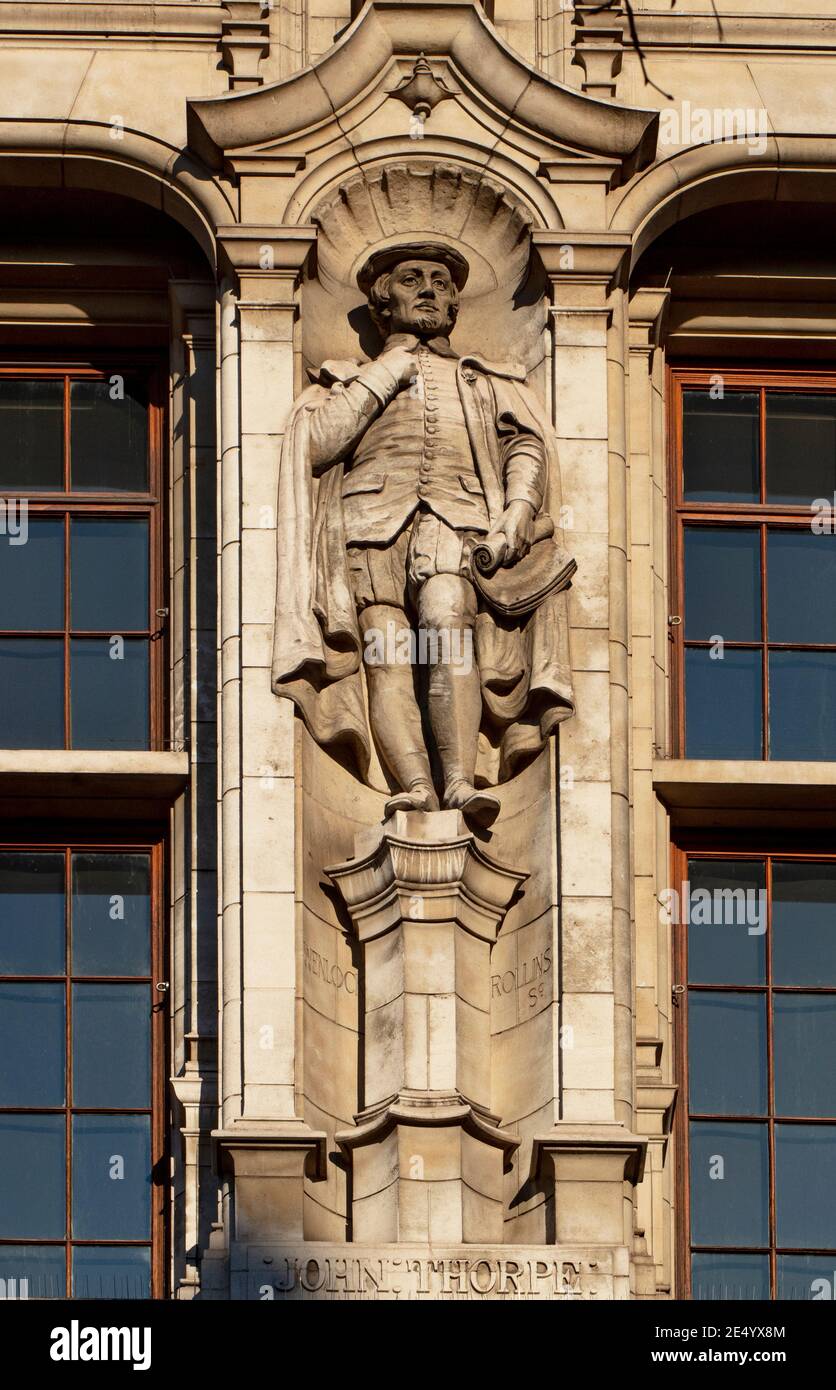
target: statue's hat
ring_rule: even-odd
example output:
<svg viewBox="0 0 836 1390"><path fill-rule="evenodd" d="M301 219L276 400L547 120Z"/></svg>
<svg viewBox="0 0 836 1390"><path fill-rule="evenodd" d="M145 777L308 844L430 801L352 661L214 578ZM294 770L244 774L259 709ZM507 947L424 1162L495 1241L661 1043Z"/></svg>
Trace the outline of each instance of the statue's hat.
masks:
<svg viewBox="0 0 836 1390"><path fill-rule="evenodd" d="M368 296L371 288L377 278L405 260L417 260L438 262L446 266L457 289L462 290L468 278L469 266L465 258L451 247L440 242L405 242L379 249L371 253L357 273L357 282L361 290Z"/></svg>

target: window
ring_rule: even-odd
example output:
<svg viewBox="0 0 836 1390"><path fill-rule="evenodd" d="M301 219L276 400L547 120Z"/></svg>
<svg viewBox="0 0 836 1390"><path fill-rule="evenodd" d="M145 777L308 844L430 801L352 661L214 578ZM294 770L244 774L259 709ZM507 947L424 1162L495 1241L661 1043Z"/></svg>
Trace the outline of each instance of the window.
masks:
<svg viewBox="0 0 836 1390"><path fill-rule="evenodd" d="M836 758L836 531L836 378L764 372L754 375L738 371L720 374L689 370L673 374L675 461L674 498L675 520L674 572L677 660L679 753L690 758L829 760Z"/></svg>
<svg viewBox="0 0 836 1390"><path fill-rule="evenodd" d="M676 1037L680 1090L678 1130L683 1176L683 1293L699 1299L805 1299L833 1297L836 1262L836 1068L836 858L791 852L734 854L701 852L676 855L674 917L678 980Z"/></svg>
<svg viewBox="0 0 836 1390"><path fill-rule="evenodd" d="M124 365L100 370L89 366L67 369L2 367L0 374L0 743L9 748L144 749L160 746L159 708L162 665L159 648L161 576L160 469L161 415L156 377L149 370Z"/></svg>
<svg viewBox="0 0 836 1390"><path fill-rule="evenodd" d="M146 1298L161 1295L162 1148L163 996L154 989L160 967L157 895L160 870L158 845L68 845L0 846L0 1173L0 1276L31 1298Z"/></svg>

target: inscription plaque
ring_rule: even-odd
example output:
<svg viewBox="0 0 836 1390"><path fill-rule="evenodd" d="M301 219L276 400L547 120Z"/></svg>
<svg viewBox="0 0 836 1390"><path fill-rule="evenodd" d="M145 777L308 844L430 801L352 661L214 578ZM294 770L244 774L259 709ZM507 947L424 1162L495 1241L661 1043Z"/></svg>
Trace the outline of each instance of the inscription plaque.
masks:
<svg viewBox="0 0 836 1390"><path fill-rule="evenodd" d="M549 1301L568 1299L611 1299L615 1296L613 1251L610 1247L596 1251L559 1247L486 1246L435 1248L388 1245L332 1244L309 1242L292 1246L249 1248L246 1281L248 1298L261 1301L286 1300L480 1301L484 1300Z"/></svg>

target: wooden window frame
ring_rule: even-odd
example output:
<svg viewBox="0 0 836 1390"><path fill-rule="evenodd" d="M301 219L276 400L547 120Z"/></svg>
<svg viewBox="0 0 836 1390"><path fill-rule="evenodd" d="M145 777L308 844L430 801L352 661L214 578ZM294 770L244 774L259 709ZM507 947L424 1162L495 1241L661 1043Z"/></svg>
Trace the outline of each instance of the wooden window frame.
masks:
<svg viewBox="0 0 836 1390"><path fill-rule="evenodd" d="M778 1116L774 1110L773 994L836 994L836 979L833 986L773 986L772 981L772 860L836 864L833 837L807 832L768 835L745 831L718 839L717 833L684 830L671 848L671 882L678 894L688 875L687 863L690 858L765 862L767 896L766 973L764 985L711 985L693 987L706 992L729 990L760 994L766 997L767 1087L767 1115L700 1117L731 1123L741 1120L768 1127L769 1247L694 1247L691 1241L689 1138L688 1009L687 930L682 924L672 924L674 1080L678 1091L673 1126L675 1165L675 1259L678 1299L692 1298L691 1254L694 1250L720 1254L751 1253L766 1254L769 1262L770 1301L777 1301L777 1266L778 1254L833 1255L836 1267L836 1248L783 1248L777 1243L775 1192L775 1124L815 1124L836 1127L836 1113L831 1117Z"/></svg>
<svg viewBox="0 0 836 1390"><path fill-rule="evenodd" d="M672 757L687 758L685 719L685 648L711 647L709 640L685 640L684 530L686 525L760 528L761 640L756 642L728 642L729 649L761 650L761 762L769 762L769 687L768 654L771 649L836 652L836 644L775 643L768 640L766 558L767 528L809 529L812 515L809 504L772 504L765 501L766 471L765 462L766 392L836 394L836 372L793 370L789 368L727 367L716 364L709 366L668 366L669 469L669 496L671 500L670 557L670 614L679 620L668 628L673 647L671 666L671 725L674 744ZM726 389L759 391L759 463L760 501L756 503L694 502L684 500L683 431L683 392L690 388L708 388L721 376Z"/></svg>
<svg viewBox="0 0 836 1390"><path fill-rule="evenodd" d="M167 601L167 532L165 522L165 454L166 420L164 363L159 353L124 352L114 349L106 353L56 358L9 356L0 359L0 379L64 379L63 424L63 489L59 491L34 490L27 498L29 515L58 517L64 519L64 627L63 634L64 750L72 749L71 662L70 637L85 635L72 629L71 612L69 521L70 516L149 517L149 608L147 628L120 634L147 639L149 650L149 712L148 751L160 751L169 745L165 715L167 699L166 625ZM148 390L148 492L74 492L68 489L70 458L70 382L77 380L107 380L116 373L141 377ZM45 635L44 631L22 629L0 632L0 638L25 638ZM0 501L20 498L23 489L0 489Z"/></svg>
<svg viewBox="0 0 836 1390"><path fill-rule="evenodd" d="M65 1105L58 1107L7 1106L0 1109L1 1114L65 1114L65 1236L53 1239L17 1237L0 1237L0 1250L8 1244L65 1247L66 1300L72 1300L72 1250L77 1246L151 1248L151 1299L166 1298L170 1235L166 1215L170 1194L166 1084L169 1056L167 991L157 992L154 986L168 979L168 947L163 893L167 874L165 843L162 830L139 827L122 835L101 829L81 835L68 826L66 835L51 829L28 838L0 837L0 853L65 853L65 898L66 964L70 965L71 855L79 853L148 854L150 862L151 970L149 976L44 976L0 975L0 982L64 981L68 1000L65 1011ZM72 1050L71 994L73 984L103 981L147 983L151 997L151 1103L149 1107L76 1107L71 1104ZM72 1116L85 1113L104 1114L150 1114L151 1120L150 1240L73 1239L72 1233Z"/></svg>

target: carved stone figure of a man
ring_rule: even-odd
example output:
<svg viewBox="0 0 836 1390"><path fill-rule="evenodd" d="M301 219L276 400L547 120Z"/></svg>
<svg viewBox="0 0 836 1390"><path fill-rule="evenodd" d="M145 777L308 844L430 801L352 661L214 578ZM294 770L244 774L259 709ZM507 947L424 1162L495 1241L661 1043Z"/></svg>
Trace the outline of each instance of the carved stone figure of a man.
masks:
<svg viewBox="0 0 836 1390"><path fill-rule="evenodd" d="M515 622L490 611L471 579L470 554L475 542L489 537L505 566L514 566L532 547L536 519L547 501L553 516L559 508L557 471L548 426L518 367L458 356L449 341L469 267L462 256L444 244L412 242L372 253L357 277L386 345L372 363L323 363L317 383L297 401L284 439L279 488L279 578L273 676L275 692L293 697L319 743L351 745L363 772L368 765L369 745L359 672L365 668L369 725L393 794L386 810L457 808L478 822L490 823L500 804L483 786L501 780L542 744L553 725L571 711L564 594L553 594L534 612ZM370 633L434 635L414 649L425 654L425 665L404 661L402 642L370 643Z"/></svg>

